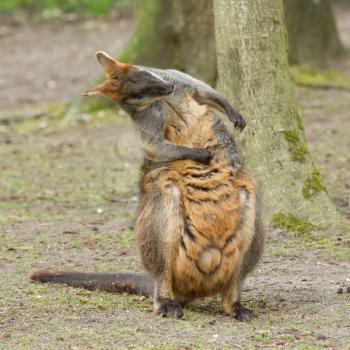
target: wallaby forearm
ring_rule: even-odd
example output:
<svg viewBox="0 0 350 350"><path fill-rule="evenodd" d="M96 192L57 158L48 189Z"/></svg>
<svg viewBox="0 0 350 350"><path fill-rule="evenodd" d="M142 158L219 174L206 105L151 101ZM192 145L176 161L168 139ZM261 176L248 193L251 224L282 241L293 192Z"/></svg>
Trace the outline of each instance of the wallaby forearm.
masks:
<svg viewBox="0 0 350 350"><path fill-rule="evenodd" d="M140 138L147 158L156 161L160 161L164 162L169 161L189 159L203 163L208 163L212 157L212 156L208 150L204 148L192 148L179 145L172 143L165 139L163 125L165 112L164 111L164 105L159 103L154 103L153 105L140 112L129 112L140 135Z"/></svg>
<svg viewBox="0 0 350 350"><path fill-rule="evenodd" d="M170 143L164 140L165 141L159 141L156 143L144 143L143 146L147 158L156 161L167 161L182 160L187 159L197 161L203 163L208 163L212 157L209 151L204 148L191 148Z"/></svg>
<svg viewBox="0 0 350 350"><path fill-rule="evenodd" d="M236 128L243 130L246 125L244 118L240 114L240 113L233 109L233 108L228 101L214 90L214 92L207 90L200 90L194 95L194 99L200 104L205 104L218 110L224 114L226 114L231 122L233 123Z"/></svg>
<svg viewBox="0 0 350 350"><path fill-rule="evenodd" d="M194 92L194 97L198 103L207 105L218 110L223 113L226 114L229 119L236 127L243 130L246 124L244 119L231 105L225 98L214 89L210 86L202 81L196 79L182 72L175 70L164 70L151 68L150 70L160 76L167 81L173 82L177 85L177 89L186 88ZM172 97L170 96L168 99Z"/></svg>
<svg viewBox="0 0 350 350"><path fill-rule="evenodd" d="M237 171L242 168L243 164L241 157L233 137L228 131L226 127L220 119L213 127L213 132L215 136L219 141L222 146L227 158L234 169Z"/></svg>

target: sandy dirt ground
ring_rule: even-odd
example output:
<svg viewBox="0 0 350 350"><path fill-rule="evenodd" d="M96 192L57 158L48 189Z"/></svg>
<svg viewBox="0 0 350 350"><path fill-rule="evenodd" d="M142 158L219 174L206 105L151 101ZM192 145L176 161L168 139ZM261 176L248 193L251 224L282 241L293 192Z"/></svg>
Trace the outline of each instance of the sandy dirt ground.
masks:
<svg viewBox="0 0 350 350"><path fill-rule="evenodd" d="M114 54L119 52L131 33L132 22L128 19L105 19L96 19L68 21L24 22L16 22L6 21L0 28L0 50L1 54L0 77L0 110L35 104L68 101L74 96L78 95L93 81L99 77L101 73L94 57L95 52L101 50Z"/></svg>
<svg viewBox="0 0 350 350"><path fill-rule="evenodd" d="M102 271L137 271L139 267L132 227L137 198L137 181L139 162L136 137L125 114L107 109L85 112L73 120L65 121L60 113L62 104L52 105L42 112L42 107L32 107L24 112L3 112L7 110L45 103L68 101L100 75L93 53L100 48L117 54L128 39L132 25L128 20L108 21L102 19L67 23L56 22L28 24L24 27L8 23L0 28L1 63L0 72L0 134L0 349L305 349L350 349L350 264L350 246L340 239L336 245L332 236L329 240L306 239L281 231L270 231L264 256L259 267L247 281L243 298L244 303L254 310L256 317L248 324L241 324L221 314L218 299L210 298L185 311L184 320L163 319L153 314L151 301L140 297L88 291L61 286L33 284L28 281L27 274L31 269L44 267ZM350 91L296 88L296 94L301 109L310 150L325 177L330 195L344 215L349 217L350 177ZM339 26L344 41L350 47L350 11L338 10ZM347 70L350 59L341 68Z"/></svg>

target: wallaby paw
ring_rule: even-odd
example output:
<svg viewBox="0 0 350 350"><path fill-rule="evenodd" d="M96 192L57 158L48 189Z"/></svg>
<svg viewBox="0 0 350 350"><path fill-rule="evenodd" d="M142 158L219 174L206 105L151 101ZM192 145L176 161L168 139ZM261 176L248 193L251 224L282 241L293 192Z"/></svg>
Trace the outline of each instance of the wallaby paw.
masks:
<svg viewBox="0 0 350 350"><path fill-rule="evenodd" d="M249 322L252 318L253 314L251 310L243 306L241 303L238 302L234 304L234 306L233 311L231 316L240 322Z"/></svg>
<svg viewBox="0 0 350 350"><path fill-rule="evenodd" d="M168 299L170 300L163 301L162 305L160 307L159 312L162 317L169 317L178 319L182 317L183 316L183 312L181 307L176 301L172 300Z"/></svg>
<svg viewBox="0 0 350 350"><path fill-rule="evenodd" d="M245 128L246 124L245 120L242 115L235 111L235 112L230 114L229 117L230 120L234 125L237 129L243 130Z"/></svg>

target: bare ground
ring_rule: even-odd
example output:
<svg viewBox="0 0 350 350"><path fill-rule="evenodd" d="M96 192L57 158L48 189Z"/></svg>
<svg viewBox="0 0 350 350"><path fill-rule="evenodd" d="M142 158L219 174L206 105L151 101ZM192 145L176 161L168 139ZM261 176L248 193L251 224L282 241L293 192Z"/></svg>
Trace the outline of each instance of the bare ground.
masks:
<svg viewBox="0 0 350 350"><path fill-rule="evenodd" d="M130 35L132 24L130 19L116 18L111 18L80 20L71 21L67 20L37 21L33 22L14 20L6 20L0 16L0 41L1 45L0 86L0 110L15 108L22 106L44 103L69 101L73 96L79 95L92 81L100 76L100 71L94 59L95 51L103 50L112 54L119 52Z"/></svg>
<svg viewBox="0 0 350 350"><path fill-rule="evenodd" d="M350 294L345 291L350 285L350 249L340 240L336 246L330 241L304 240L289 233L270 231L264 257L257 271L248 279L243 301L257 314L250 324L241 324L221 315L219 304L214 297L186 311L184 320L167 320L153 315L151 301L140 297L83 291L63 286L29 284L26 274L34 268L53 267L98 271L134 271L139 269L132 228L132 221L136 203L136 186L138 169L137 148L129 149L135 138L128 119L123 113L106 110L84 114L68 123L64 122L59 113L52 115L29 110L24 113L25 118L16 118L19 112L0 115L0 302L0 349L260 349L350 349ZM23 32L24 28L14 28L12 34L0 37L0 48L14 53L12 59L6 58L8 67L21 67L15 70L0 65L0 84L10 84L10 89L0 96L2 109L28 104L66 100L79 93L98 73L93 56L94 51L103 48L116 52L129 35L130 24L107 23L114 26L112 33L105 31L92 34L83 21L66 31L56 23L25 30L29 37L22 42L28 50L35 46L38 57L21 65L20 45L11 48L11 38ZM301 107L310 149L326 180L330 194L343 214L349 216L350 174L350 91L300 89L296 93ZM40 81L35 87L18 90L18 79L29 72ZM84 52L81 64L68 65L69 58L80 50ZM58 80L55 88L39 95L51 79ZM57 71L65 71L65 77L74 77L78 80L56 79ZM54 53L57 46L70 48L66 52ZM95 29L106 25L103 20L94 22ZM339 287L343 287L343 294L336 294ZM62 105L50 106L58 111ZM116 47L115 38L122 38ZM63 41L55 41L61 36Z"/></svg>

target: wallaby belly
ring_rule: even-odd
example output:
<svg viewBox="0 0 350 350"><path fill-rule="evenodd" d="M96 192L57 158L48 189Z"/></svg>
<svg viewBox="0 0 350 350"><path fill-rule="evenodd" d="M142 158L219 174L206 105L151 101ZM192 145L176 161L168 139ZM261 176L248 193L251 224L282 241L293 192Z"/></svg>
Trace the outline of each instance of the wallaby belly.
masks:
<svg viewBox="0 0 350 350"><path fill-rule="evenodd" d="M180 176L177 186L179 191L182 222L174 230L180 232L174 242L176 246L172 269L174 295L197 297L209 295L220 291L229 283L250 243L251 237L241 230L242 226L246 219L245 203L249 197L246 187L237 184L237 175L234 175L230 167L224 167L219 165L209 166L190 161L179 161L174 163L173 167Z"/></svg>

